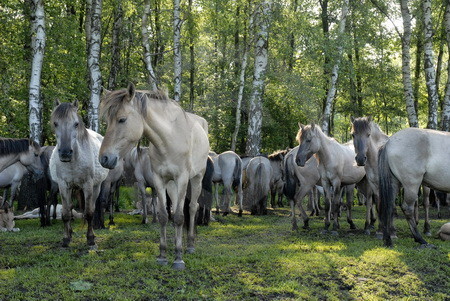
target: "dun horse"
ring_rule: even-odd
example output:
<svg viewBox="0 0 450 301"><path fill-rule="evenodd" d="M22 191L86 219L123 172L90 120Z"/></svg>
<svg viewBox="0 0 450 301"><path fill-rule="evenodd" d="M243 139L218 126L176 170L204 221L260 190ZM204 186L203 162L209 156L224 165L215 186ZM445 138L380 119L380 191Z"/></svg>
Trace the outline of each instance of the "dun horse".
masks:
<svg viewBox="0 0 450 301"><path fill-rule="evenodd" d="M191 198L189 208L190 215L188 229L187 251L191 253L194 251L194 235L195 217L198 207L197 201L202 190L202 179L205 172L209 148L209 141L204 129L197 120L185 113L183 109L175 102L162 93L147 91L136 91L134 85L130 84L128 88L107 93L101 104L101 111L107 122L107 128L100 152L100 163L107 168L114 168L118 160L126 155L143 135L150 141L149 153L154 173L155 186L158 196L158 218L161 226L160 251L157 261L162 264L167 264L168 260L166 256L167 246L166 229L168 221L168 215L166 209L166 191L172 202L174 213L175 237L175 259L173 269L185 269L185 264L182 258L182 240L184 217L183 210L187 188L189 182L191 189Z"/></svg>
<svg viewBox="0 0 450 301"><path fill-rule="evenodd" d="M384 226L383 237L386 245L391 247L392 243L389 229L391 228L393 218L394 200L401 185L404 190L404 200L401 206L406 218L415 241L425 246L429 245L422 237L417 227L416 219L414 215L414 206L417 201L419 188L422 184L437 190L445 192L450 192L450 171L447 166L450 166L450 158L448 151L450 148L450 133L426 129L408 128L400 131L391 136L388 142L380 149L378 166L380 186L380 217Z"/></svg>
<svg viewBox="0 0 450 301"><path fill-rule="evenodd" d="M319 172L323 189L325 194L325 198L330 206L325 218L325 227L324 231L328 231L332 214L334 219L333 228L333 234L337 234L339 227L339 213L341 194L341 188L346 185L351 185L360 182L365 174L364 168L356 166L354 162L355 153L352 146L348 145L342 145L335 140L328 137L314 123L308 126L301 125L297 137L300 143L296 158L296 163L300 166L305 166L306 162L315 154L319 162ZM348 213L347 220L351 228L356 228ZM348 212L351 213L351 208L347 208ZM349 201L346 204L351 205Z"/></svg>
<svg viewBox="0 0 450 301"><path fill-rule="evenodd" d="M101 142L101 136L93 131L86 129L82 120L78 113L78 101L71 103L61 103L57 102L57 106L54 110L51 117L51 123L56 136L57 144L51 156L49 166L52 179L58 183L59 189L62 199L62 218L64 222L64 230L63 247L67 247L72 239L72 230L71 226L72 212L72 191L78 187L83 191L85 212L84 216L88 223L87 232L87 243L91 248L95 248L95 238L93 230L93 217L95 206L95 201L99 194L101 184L108 174L108 169L103 168L98 161L98 154Z"/></svg>

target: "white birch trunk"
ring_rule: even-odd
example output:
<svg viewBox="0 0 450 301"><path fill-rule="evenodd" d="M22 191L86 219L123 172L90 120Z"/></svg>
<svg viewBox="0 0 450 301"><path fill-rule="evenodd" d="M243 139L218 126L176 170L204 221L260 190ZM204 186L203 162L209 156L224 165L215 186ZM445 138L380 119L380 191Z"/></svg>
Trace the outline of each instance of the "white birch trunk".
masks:
<svg viewBox="0 0 450 301"><path fill-rule="evenodd" d="M262 98L264 90L266 69L267 69L268 57L268 33L270 22L271 7L272 3L268 1L261 3L261 6L255 9L257 10L255 14L259 30L256 37L255 54L254 76L253 83L253 91L250 100L249 108L248 127L246 150L247 155L254 156L260 153L261 141L262 117Z"/></svg>
<svg viewBox="0 0 450 301"><path fill-rule="evenodd" d="M88 59L88 64L90 79L90 95L89 112L88 116L89 120L89 128L97 132L99 131L99 109L102 81L100 67L100 62L101 24L102 0L92 0L91 17L90 35Z"/></svg>
<svg viewBox="0 0 450 301"><path fill-rule="evenodd" d="M29 118L30 138L36 142L40 143L42 132L42 112L43 106L40 89L41 83L41 74L44 55L46 34L45 36L45 14L43 0L32 0L31 3L32 7L31 11L32 17L32 59L31 74L29 88Z"/></svg>
<svg viewBox="0 0 450 301"><path fill-rule="evenodd" d="M174 100L179 102L181 97L181 78L182 68L181 47L180 43L181 35L181 26L182 22L180 16L180 0L174 0L174 15L173 26L174 34L173 38L174 48Z"/></svg>
<svg viewBox="0 0 450 301"><path fill-rule="evenodd" d="M428 95L428 121L427 128L433 129L437 129L437 117L438 99L438 95L436 87L436 73L434 65L434 54L432 42L433 32L432 26L431 11L431 0L423 0L422 4L423 14L424 33L425 37L424 46L424 66L426 83Z"/></svg>
<svg viewBox="0 0 450 301"><path fill-rule="evenodd" d="M403 22L403 36L401 37L402 41L402 77L404 94L409 124L410 127L419 127L417 114L414 103L415 102L414 95L411 78L411 70L410 63L411 59L410 52L411 30L411 17L410 12L408 6L408 0L401 0L400 2L402 18Z"/></svg>
<svg viewBox="0 0 450 301"><path fill-rule="evenodd" d="M332 68L331 75L330 84L325 105L323 115L322 130L326 135L330 135L328 131L330 122L332 106L336 93L336 86L338 78L340 61L342 56L343 48L342 42L345 29L346 18L348 13L349 4L349 0L344 0L341 13L341 18L339 24L338 31L337 46L338 44L337 50L338 56L335 63Z"/></svg>
<svg viewBox="0 0 450 301"><path fill-rule="evenodd" d="M447 79L444 98L443 100L442 121L442 130L445 131L450 131L450 64L448 64L447 69ZM450 54L450 4L446 4L445 19L445 28L447 44L448 50Z"/></svg>
<svg viewBox="0 0 450 301"><path fill-rule="evenodd" d="M145 0L144 7L144 11L142 19L142 25L141 29L142 37L142 43L144 51L144 60L148 74L148 82L152 89L157 91L157 81L152 64L151 57L150 43L149 40L148 21L151 9L150 0Z"/></svg>

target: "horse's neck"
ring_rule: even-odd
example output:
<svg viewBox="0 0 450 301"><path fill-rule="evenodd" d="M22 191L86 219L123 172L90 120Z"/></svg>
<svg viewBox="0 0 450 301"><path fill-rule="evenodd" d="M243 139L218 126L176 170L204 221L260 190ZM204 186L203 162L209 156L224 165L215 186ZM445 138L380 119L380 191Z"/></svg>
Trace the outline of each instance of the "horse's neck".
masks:
<svg viewBox="0 0 450 301"><path fill-rule="evenodd" d="M333 139L328 137L322 132L318 131L318 132L317 136L320 141L320 147L317 153L317 156L319 160L320 164L326 166L330 164L332 158L331 149L333 146L333 144L338 144L336 143L338 142Z"/></svg>
<svg viewBox="0 0 450 301"><path fill-rule="evenodd" d="M377 125L372 124L371 127L371 133L368 145L368 149L367 154L368 159L376 164L377 160L378 152L379 148L384 145L387 141L388 140L388 136L384 133L381 130Z"/></svg>
<svg viewBox="0 0 450 301"><path fill-rule="evenodd" d="M9 155L1 156L0 159L0 172L1 172L8 167L18 161L19 161L19 158L20 154L7 154Z"/></svg>

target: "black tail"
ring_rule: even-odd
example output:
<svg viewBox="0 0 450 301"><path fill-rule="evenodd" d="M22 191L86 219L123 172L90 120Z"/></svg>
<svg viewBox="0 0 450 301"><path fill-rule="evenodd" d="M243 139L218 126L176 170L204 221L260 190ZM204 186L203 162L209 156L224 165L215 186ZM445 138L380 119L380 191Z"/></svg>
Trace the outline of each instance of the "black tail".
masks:
<svg viewBox="0 0 450 301"><path fill-rule="evenodd" d="M291 164L290 159L292 158L292 154L291 154L285 158L285 164L284 169L285 167L285 183L283 189L283 193L289 200L293 200L295 196L296 188L298 185L298 180L293 171L291 171L290 166Z"/></svg>
<svg viewBox="0 0 450 301"><path fill-rule="evenodd" d="M242 162L240 158L236 158L235 167L233 173L233 180L232 187L235 188L239 185L241 181L242 171Z"/></svg>
<svg viewBox="0 0 450 301"><path fill-rule="evenodd" d="M392 228L393 220L393 211L395 199L393 184L393 175L390 169L386 151L385 145L380 148L378 156L379 187L380 198L379 211L379 217L383 227L383 237L386 246L392 246L392 242L390 234L390 229Z"/></svg>
<svg viewBox="0 0 450 301"><path fill-rule="evenodd" d="M197 225L209 225L210 216L212 205L212 185L213 187L212 179L214 172L214 165L212 159L208 157L206 169L205 174L202 180L202 191L198 201L199 205L198 215L196 221Z"/></svg>

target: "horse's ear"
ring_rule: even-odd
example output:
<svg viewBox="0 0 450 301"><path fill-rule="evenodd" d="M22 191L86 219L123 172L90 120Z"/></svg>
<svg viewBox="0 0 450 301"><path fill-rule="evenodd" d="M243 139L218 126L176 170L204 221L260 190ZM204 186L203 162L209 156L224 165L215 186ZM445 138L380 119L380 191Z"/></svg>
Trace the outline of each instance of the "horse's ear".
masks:
<svg viewBox="0 0 450 301"><path fill-rule="evenodd" d="M60 100L58 99L59 98L55 99L54 105L55 107L61 104Z"/></svg>
<svg viewBox="0 0 450 301"><path fill-rule="evenodd" d="M311 124L311 129L314 130L315 128L315 124L313 121Z"/></svg>
<svg viewBox="0 0 450 301"><path fill-rule="evenodd" d="M368 116L368 121L371 122L373 121L373 119L371 115Z"/></svg>
<svg viewBox="0 0 450 301"><path fill-rule="evenodd" d="M72 104L74 107L78 109L78 105L79 101L77 99L73 101Z"/></svg>
<svg viewBox="0 0 450 301"><path fill-rule="evenodd" d="M111 93L113 91L106 89L102 84L101 89L101 94L103 94L103 95Z"/></svg>
<svg viewBox="0 0 450 301"><path fill-rule="evenodd" d="M304 125L299 122L298 121L298 125L301 130L305 129L304 128Z"/></svg>
<svg viewBox="0 0 450 301"><path fill-rule="evenodd" d="M134 97L135 93L135 90L136 92L134 84L130 82L127 88L128 93L129 97L130 102Z"/></svg>
<svg viewBox="0 0 450 301"><path fill-rule="evenodd" d="M355 119L355 117L354 116L350 116L351 123L354 123Z"/></svg>

